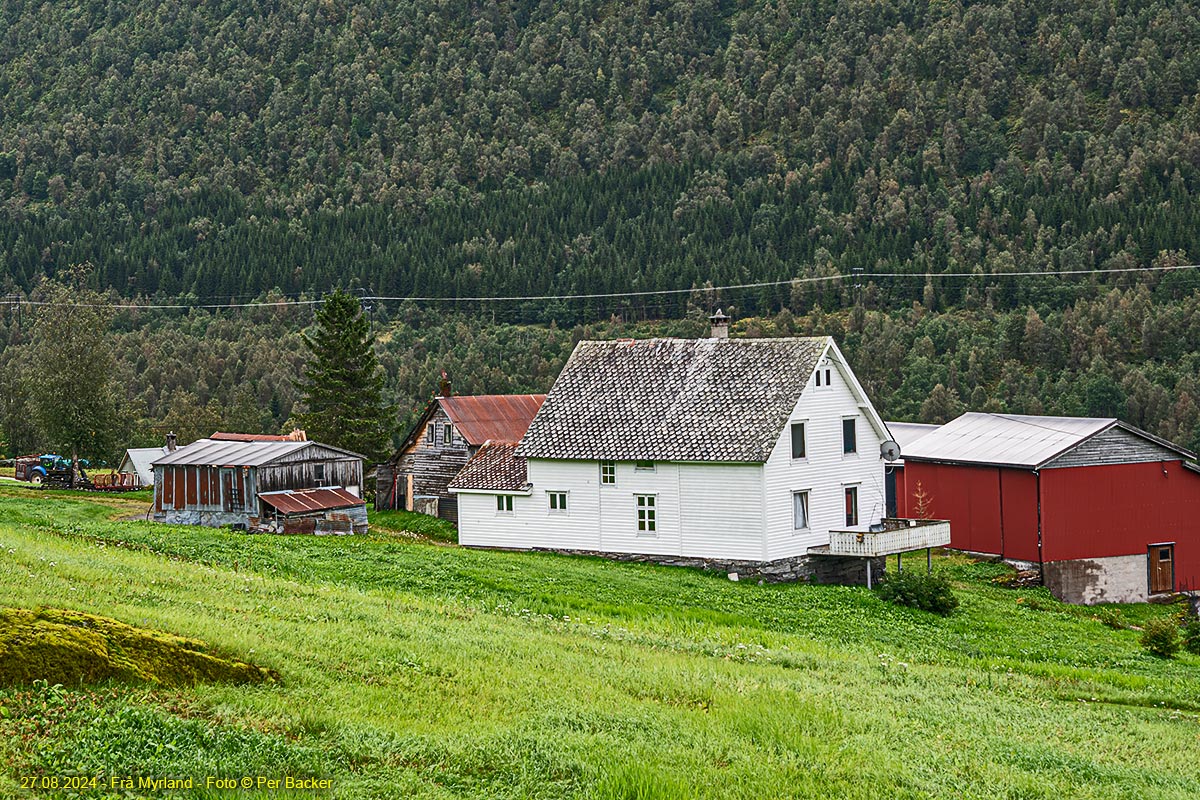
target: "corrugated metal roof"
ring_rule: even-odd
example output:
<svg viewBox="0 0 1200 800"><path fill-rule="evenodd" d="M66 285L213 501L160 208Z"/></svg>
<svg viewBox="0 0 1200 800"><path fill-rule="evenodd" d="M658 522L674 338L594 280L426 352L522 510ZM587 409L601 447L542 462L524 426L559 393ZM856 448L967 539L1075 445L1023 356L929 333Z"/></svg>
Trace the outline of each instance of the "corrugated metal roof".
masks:
<svg viewBox="0 0 1200 800"><path fill-rule="evenodd" d="M520 491L528 487L527 467L525 459L515 455L517 444L512 442L487 441L467 463L449 485L449 490L464 489L492 490L501 491Z"/></svg>
<svg viewBox="0 0 1200 800"><path fill-rule="evenodd" d="M917 440L941 427L935 424L892 422L888 421L886 425L894 440L900 446L902 456L908 447L914 444Z"/></svg>
<svg viewBox="0 0 1200 800"><path fill-rule="evenodd" d="M811 338L587 341L579 342L517 450L520 455L535 458L763 462L768 457L818 361L832 341L827 336Z"/></svg>
<svg viewBox="0 0 1200 800"><path fill-rule="evenodd" d="M153 482L153 472L151 464L167 452L165 446L146 448L128 448L118 471L126 472L126 461L131 470L138 475L142 484L149 487Z"/></svg>
<svg viewBox="0 0 1200 800"><path fill-rule="evenodd" d="M908 448L901 448L904 459L1036 468L1096 434L1119 423L1115 418L1051 417L980 413L971 412L962 416L921 437Z"/></svg>
<svg viewBox="0 0 1200 800"><path fill-rule="evenodd" d="M359 506L364 505L365 501L341 487L327 487L305 490L291 490L263 493L258 495L261 500L285 515Z"/></svg>
<svg viewBox="0 0 1200 800"><path fill-rule="evenodd" d="M312 441L253 442L237 442L201 439L156 459L152 465L261 466L309 447L317 447L354 458L363 458L360 455Z"/></svg>
<svg viewBox="0 0 1200 800"><path fill-rule="evenodd" d="M481 445L489 440L517 442L523 437L546 398L545 394L495 395L438 397L437 401L466 441L472 445Z"/></svg>

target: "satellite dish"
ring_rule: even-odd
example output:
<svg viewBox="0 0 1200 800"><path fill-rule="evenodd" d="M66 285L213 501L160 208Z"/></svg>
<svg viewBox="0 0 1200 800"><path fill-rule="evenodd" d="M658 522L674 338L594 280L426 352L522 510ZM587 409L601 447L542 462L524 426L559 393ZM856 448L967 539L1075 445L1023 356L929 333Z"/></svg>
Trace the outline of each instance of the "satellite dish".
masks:
<svg viewBox="0 0 1200 800"><path fill-rule="evenodd" d="M894 462L900 458L900 446L894 441L888 440L881 443L880 450L881 458L889 462Z"/></svg>

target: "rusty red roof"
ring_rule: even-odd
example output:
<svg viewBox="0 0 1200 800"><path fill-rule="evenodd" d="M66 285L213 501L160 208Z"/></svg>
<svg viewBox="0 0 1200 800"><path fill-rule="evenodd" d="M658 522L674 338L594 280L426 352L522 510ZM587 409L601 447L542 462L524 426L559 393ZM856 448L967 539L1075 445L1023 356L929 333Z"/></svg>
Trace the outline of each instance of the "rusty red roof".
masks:
<svg viewBox="0 0 1200 800"><path fill-rule="evenodd" d="M514 455L517 446L516 442L487 441L467 463L449 485L451 491L462 489L505 491L525 491L528 487L526 459Z"/></svg>
<svg viewBox="0 0 1200 800"><path fill-rule="evenodd" d="M341 487L332 487L303 490L290 490L262 493L258 494L261 500L285 515L305 513L364 505L365 501Z"/></svg>
<svg viewBox="0 0 1200 800"><path fill-rule="evenodd" d="M437 400L464 439L471 445L481 445L489 440L517 442L523 437L547 397L543 394L521 395L441 396Z"/></svg>

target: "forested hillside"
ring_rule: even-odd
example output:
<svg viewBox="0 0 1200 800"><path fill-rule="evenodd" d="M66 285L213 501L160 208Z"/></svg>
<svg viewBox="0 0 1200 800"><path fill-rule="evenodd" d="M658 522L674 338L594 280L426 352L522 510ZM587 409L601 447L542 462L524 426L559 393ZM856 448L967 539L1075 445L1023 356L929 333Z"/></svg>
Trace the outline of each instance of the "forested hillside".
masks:
<svg viewBox="0 0 1200 800"><path fill-rule="evenodd" d="M1194 0L691 0L618 3L292 0L215 2L83 0L50 3L13 1L0 7L0 257L6 290L28 289L38 276L90 259L99 284L129 295L245 296L276 287L288 295L353 283L387 295L479 295L622 291L768 280L838 272L1004 272L1134 266L1195 259L1200 251L1200 51L1200 8ZM1079 296L979 278L980 293L992 284L1022 300L1063 308ZM771 312L792 300L786 287L742 298L744 311ZM908 302L923 297L920 278L885 287ZM941 302L959 305L963 282L948 287ZM581 320L612 309L578 307ZM656 313L683 311L683 297Z"/></svg>

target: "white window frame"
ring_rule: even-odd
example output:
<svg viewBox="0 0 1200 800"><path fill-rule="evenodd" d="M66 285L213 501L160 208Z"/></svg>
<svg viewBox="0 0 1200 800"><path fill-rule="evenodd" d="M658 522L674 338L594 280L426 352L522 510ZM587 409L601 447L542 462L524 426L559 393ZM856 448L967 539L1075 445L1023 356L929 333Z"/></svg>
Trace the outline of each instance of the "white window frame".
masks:
<svg viewBox="0 0 1200 800"><path fill-rule="evenodd" d="M547 509L549 514L568 514L570 508L569 491L547 491ZM555 507L556 498L561 498L561 507Z"/></svg>
<svg viewBox="0 0 1200 800"><path fill-rule="evenodd" d="M657 493L643 493L634 493L634 527L636 536L657 538L658 534L657 529ZM646 499L649 503L643 503Z"/></svg>
<svg viewBox="0 0 1200 800"><path fill-rule="evenodd" d="M815 372L815 388L823 390L832 388L832 368L828 366L819 366Z"/></svg>
<svg viewBox="0 0 1200 800"><path fill-rule="evenodd" d="M513 495L509 494L497 494L496 497L497 506L496 513L497 516L511 516L515 513L513 509L514 505Z"/></svg>
<svg viewBox="0 0 1200 800"><path fill-rule="evenodd" d="M841 423L842 453L843 458L857 457L860 452L858 446L858 425L859 415L849 415L842 417ZM846 444L845 425L847 421L853 421L854 428L854 450L847 452L845 448Z"/></svg>
<svg viewBox="0 0 1200 800"><path fill-rule="evenodd" d="M845 521L846 527L853 527L861 524L861 512L860 503L861 497L860 488L861 484L844 484L841 498L842 502L841 507L842 519L846 520L846 496L852 489L854 493L854 522Z"/></svg>
<svg viewBox="0 0 1200 800"><path fill-rule="evenodd" d="M314 478L315 480L323 483L326 479L325 463L314 464Z"/></svg>
<svg viewBox="0 0 1200 800"><path fill-rule="evenodd" d="M602 460L599 462L600 476L600 481L601 485L616 485L617 481L617 475L616 462L611 460ZM611 473L611 480L605 480L610 476L605 473Z"/></svg>
<svg viewBox="0 0 1200 800"><path fill-rule="evenodd" d="M437 424L431 421L427 424L426 431L426 444L431 445L435 445L437 441Z"/></svg>
<svg viewBox="0 0 1200 800"><path fill-rule="evenodd" d="M808 460L807 449L807 429L808 419L791 421L788 428L789 436L789 450L792 461L796 461L803 462ZM802 441L804 453L799 456L795 456L794 439L794 435L793 431L796 426L802 426L803 430Z"/></svg>
<svg viewBox="0 0 1200 800"><path fill-rule="evenodd" d="M654 461L649 460L634 461L634 469L638 472L656 472L656 465Z"/></svg>
<svg viewBox="0 0 1200 800"><path fill-rule="evenodd" d="M803 490L796 490L792 492L793 526L793 530L797 532L804 531L810 531L812 528L811 513L811 490L805 489ZM796 504L797 498L803 498L802 503L805 520L805 525L802 527L796 525Z"/></svg>

